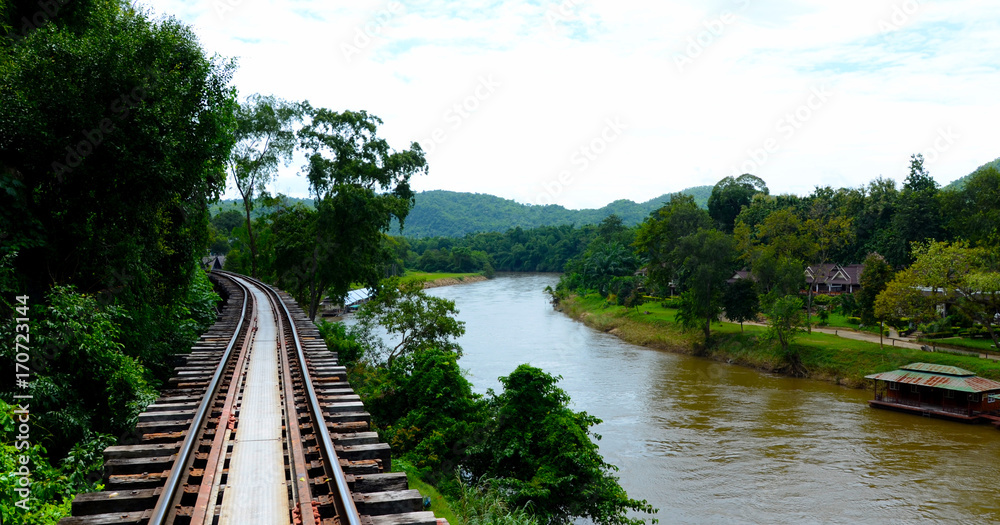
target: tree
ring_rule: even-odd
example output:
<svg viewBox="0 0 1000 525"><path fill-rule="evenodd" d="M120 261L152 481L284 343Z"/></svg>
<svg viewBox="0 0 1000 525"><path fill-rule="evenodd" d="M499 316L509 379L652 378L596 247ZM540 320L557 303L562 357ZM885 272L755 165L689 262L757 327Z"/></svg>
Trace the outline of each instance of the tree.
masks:
<svg viewBox="0 0 1000 525"><path fill-rule="evenodd" d="M738 223L734 233L735 241L742 260L749 264L751 274L757 284L759 296L774 297L798 293L805 285L805 261L815 249L815 245L804 230L802 221L791 208L780 208L770 213L759 225L752 227L742 222ZM765 309L770 308L771 304L764 300Z"/></svg>
<svg viewBox="0 0 1000 525"><path fill-rule="evenodd" d="M377 127L383 121L365 112L346 111L341 113L303 103L304 111L308 121L298 133L301 146L310 152L304 171L310 183L310 190L316 197L317 219L316 244L319 248L314 257L302 262L300 275L317 283L309 297L309 316L314 319L322 295L327 292L331 297L342 299L356 282L376 289L393 257L391 247L382 241L394 219L402 226L413 203L414 195L409 185L412 175L426 173L427 167L423 152L418 144L412 142L410 150L394 151L385 140L377 136Z"/></svg>
<svg viewBox="0 0 1000 525"><path fill-rule="evenodd" d="M858 311L863 325L873 325L878 319L875 314L875 303L877 297L893 279L895 273L884 257L876 253L871 253L864 259L864 269L859 278L861 289L855 294Z"/></svg>
<svg viewBox="0 0 1000 525"><path fill-rule="evenodd" d="M3 245L19 251L15 266L31 288L39 291L53 284L74 284L83 293L97 292L116 280L115 274L133 276L126 287L145 303L164 304L183 296L192 281L192 260L203 252L208 237L206 200L224 189L225 174L220 167L232 145L233 91L228 85L233 69L232 63L207 58L190 29L170 17L155 23L124 1L73 3L51 24L3 45L4 60L0 66L0 117L0 188L0 231L6 234ZM5 26L20 29L23 23L14 9L0 13ZM29 17L39 9L31 4Z"/></svg>
<svg viewBox="0 0 1000 525"><path fill-rule="evenodd" d="M793 375L805 376L806 372L798 352L791 346L797 334L801 332L801 325L804 321L803 308L803 302L798 296L786 295L768 301L771 305L768 312L768 334L772 339L777 340Z"/></svg>
<svg viewBox="0 0 1000 525"><path fill-rule="evenodd" d="M596 443L590 438L601 438L589 430L601 420L584 412L575 412L569 408L570 397L555 384L560 379L524 363L508 376L499 378L504 390L498 395L492 389L487 392L488 409L491 419L481 430L482 442L472 448L468 467L475 478L481 480L493 479L500 490L508 495L513 507L526 507L549 524L566 523L573 517L586 517L598 524L641 524L643 520L626 517L629 510L651 514L656 511L645 502L631 499L612 474L617 468L603 460Z"/></svg>
<svg viewBox="0 0 1000 525"><path fill-rule="evenodd" d="M969 177L961 189L941 192L942 202L941 206L947 216L947 229L953 238L967 240L972 246L1000 246L1000 171L994 166L986 166L978 170Z"/></svg>
<svg viewBox="0 0 1000 525"><path fill-rule="evenodd" d="M888 261L895 267L900 267L912 262L911 243L929 240L943 240L942 219L940 203L938 196L938 185L925 169L923 156L919 154L911 155L910 170L899 196L896 213L893 217L894 242L890 251L885 254Z"/></svg>
<svg viewBox="0 0 1000 525"><path fill-rule="evenodd" d="M749 206L757 194L768 195L769 191L764 181L758 177L750 174L744 174L735 178L730 176L722 179L714 186L708 201L708 213L715 222L718 228L724 232L732 233L737 217L745 206Z"/></svg>
<svg viewBox="0 0 1000 525"><path fill-rule="evenodd" d="M810 218L803 224L802 234L810 240L803 243L803 254L806 260L811 262L813 279L809 286L807 296L807 331L811 334L811 322L813 295L818 282L824 282L829 276L830 255L852 239L853 232L850 218L834 214L828 203L820 199L816 199L810 211Z"/></svg>
<svg viewBox="0 0 1000 525"><path fill-rule="evenodd" d="M461 355L461 347L453 340L465 334L465 323L454 318L458 312L453 301L428 295L423 290L423 282L418 280L403 283L396 278L390 278L383 283L374 299L363 305L358 314L358 322L352 330L360 341L370 349L369 360L373 363L384 363L390 367L396 358L428 348L433 348ZM378 332L383 330L396 340L393 346L388 345Z"/></svg>
<svg viewBox="0 0 1000 525"><path fill-rule="evenodd" d="M744 322L756 320L757 316L760 312L760 305L754 282L748 279L739 279L734 282L726 286L723 296L723 300L722 304L727 318L731 321L740 322L742 332Z"/></svg>
<svg viewBox="0 0 1000 525"><path fill-rule="evenodd" d="M239 108L236 114L235 144L227 161L229 171L243 201L250 252L251 275L257 278L257 249L250 216L254 203L255 193L262 192L277 173L279 162L290 163L296 143L296 137L292 125L301 119L300 106L275 97L256 94L250 96Z"/></svg>
<svg viewBox="0 0 1000 525"><path fill-rule="evenodd" d="M634 244L639 254L647 261L648 279L654 285L665 290L676 276L676 262L674 258L674 249L681 238L695 233L700 229L707 229L711 227L711 219L707 212L697 206L691 196L682 194L673 194L669 203L655 212L639 227Z"/></svg>
<svg viewBox="0 0 1000 525"><path fill-rule="evenodd" d="M996 252L981 248L969 247L965 241L959 241L951 244L942 242L918 243L914 245L913 253L916 259L910 267L898 273L895 277L877 297L875 304L875 316L882 318L894 318L909 317L922 320L932 319L936 314L936 306L943 304L956 308L965 315L986 328L995 345L999 344L996 328L1000 305L1000 263Z"/></svg>
<svg viewBox="0 0 1000 525"><path fill-rule="evenodd" d="M462 450L469 436L485 420L485 405L481 396L473 393L471 384L465 377L458 364L459 354L429 346L418 351L403 355L389 366L378 394L365 399L365 405L370 411L386 440L393 448L394 454L402 454L416 467L426 473L425 478L439 483L452 480L455 475L456 458L450 456L457 450Z"/></svg>
<svg viewBox="0 0 1000 525"><path fill-rule="evenodd" d="M730 236L716 230L699 230L697 233L683 237L678 242L670 259L677 261L678 283L683 291L678 316L685 328L700 325L704 332L706 344L710 341L711 322L718 320L722 310L722 299L725 283L734 271L735 250Z"/></svg>

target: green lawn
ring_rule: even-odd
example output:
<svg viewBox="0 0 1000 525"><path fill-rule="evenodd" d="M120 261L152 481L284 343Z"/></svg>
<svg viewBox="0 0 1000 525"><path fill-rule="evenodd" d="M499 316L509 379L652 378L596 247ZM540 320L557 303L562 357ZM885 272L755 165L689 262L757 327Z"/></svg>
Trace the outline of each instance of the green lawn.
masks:
<svg viewBox="0 0 1000 525"><path fill-rule="evenodd" d="M824 327L835 328L841 328L870 333L877 335L879 330L877 325L870 326L860 329L858 324L849 323L846 316L840 313L830 313L827 323ZM814 326L818 326L819 321L819 317L814 315L813 320ZM887 325L885 329L889 329Z"/></svg>
<svg viewBox="0 0 1000 525"><path fill-rule="evenodd" d="M957 337L948 337L950 338L928 339L920 339L921 341L929 344L934 343L978 350L995 350L992 339L987 338L983 339L977 339Z"/></svg>

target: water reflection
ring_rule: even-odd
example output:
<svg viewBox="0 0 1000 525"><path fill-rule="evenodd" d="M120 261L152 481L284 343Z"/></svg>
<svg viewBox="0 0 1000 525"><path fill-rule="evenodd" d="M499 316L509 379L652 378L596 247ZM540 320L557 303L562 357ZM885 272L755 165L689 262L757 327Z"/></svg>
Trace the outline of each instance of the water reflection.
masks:
<svg viewBox="0 0 1000 525"><path fill-rule="evenodd" d="M790 379L725 364L637 347L593 330L552 310L542 289L557 282L553 275L512 275L481 283L432 289L431 294L455 300L468 330L460 342L466 352L461 362L478 392L500 387L497 379L525 361L564 378L559 384L572 396L574 407L602 418L600 449L609 462L619 466L621 482L631 496L646 499L660 510L661 523L883 523L889 521L986 523L1000 521L1000 433L989 426L972 426L871 409L865 403L872 393L813 381Z"/></svg>

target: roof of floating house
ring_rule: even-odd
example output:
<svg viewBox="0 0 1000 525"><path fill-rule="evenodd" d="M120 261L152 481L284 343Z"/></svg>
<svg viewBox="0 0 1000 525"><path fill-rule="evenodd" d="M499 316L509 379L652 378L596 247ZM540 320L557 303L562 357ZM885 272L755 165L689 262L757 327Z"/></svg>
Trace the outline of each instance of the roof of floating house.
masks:
<svg viewBox="0 0 1000 525"><path fill-rule="evenodd" d="M896 370L866 376L866 378L891 382L925 386L963 392L975 393L1000 390L1000 382L975 376L973 372L957 367L924 363L913 363Z"/></svg>
<svg viewBox="0 0 1000 525"><path fill-rule="evenodd" d="M362 302L368 299L373 295L371 289L366 288L349 291L345 299L344 305L351 306Z"/></svg>

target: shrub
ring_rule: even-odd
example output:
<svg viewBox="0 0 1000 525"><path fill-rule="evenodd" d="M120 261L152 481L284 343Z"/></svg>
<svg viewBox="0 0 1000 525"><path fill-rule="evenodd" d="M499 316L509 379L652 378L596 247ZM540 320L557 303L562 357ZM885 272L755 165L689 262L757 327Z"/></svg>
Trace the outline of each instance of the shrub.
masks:
<svg viewBox="0 0 1000 525"><path fill-rule="evenodd" d="M853 317L853 316L847 318L847 323L855 325L859 325L861 321L860 317Z"/></svg>

